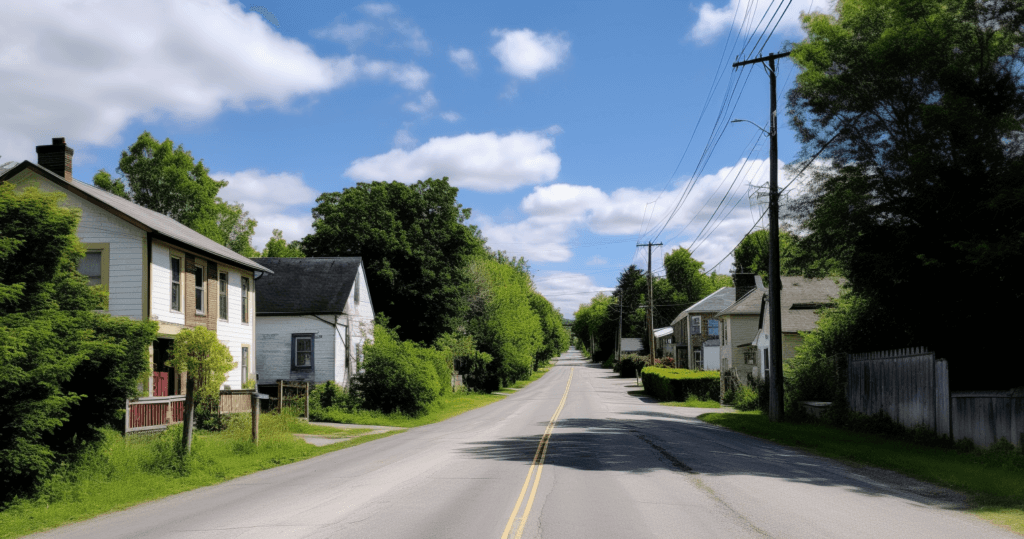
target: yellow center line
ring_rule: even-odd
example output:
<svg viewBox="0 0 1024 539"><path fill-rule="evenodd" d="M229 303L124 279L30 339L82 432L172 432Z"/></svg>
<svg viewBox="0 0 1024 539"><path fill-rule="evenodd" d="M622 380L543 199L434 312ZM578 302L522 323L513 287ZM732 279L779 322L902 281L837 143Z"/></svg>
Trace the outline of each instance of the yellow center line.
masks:
<svg viewBox="0 0 1024 539"><path fill-rule="evenodd" d="M542 436L513 511L504 529L502 539L508 539L531 481L534 477L533 486L525 509L520 519L520 524L515 535L517 539L521 537L529 514L533 504L539 483L544 461L546 457L548 442L556 422L565 404L573 376L574 366L570 371L566 387L558 407L549 422ZM536 469L535 479L533 474Z"/></svg>

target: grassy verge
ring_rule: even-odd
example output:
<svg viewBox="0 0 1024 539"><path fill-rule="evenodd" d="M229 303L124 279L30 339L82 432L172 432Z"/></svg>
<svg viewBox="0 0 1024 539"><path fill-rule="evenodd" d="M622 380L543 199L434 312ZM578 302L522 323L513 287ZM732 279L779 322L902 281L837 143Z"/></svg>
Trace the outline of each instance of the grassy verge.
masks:
<svg viewBox="0 0 1024 539"><path fill-rule="evenodd" d="M361 410L349 411L333 408L316 410L311 412L312 420L317 421L323 421L347 424L373 425L403 427L414 427L438 422L471 410L503 399L504 395L494 395L478 393L454 393L439 399L432 404L425 414L414 417L399 413L386 414L377 411Z"/></svg>
<svg viewBox="0 0 1024 539"><path fill-rule="evenodd" d="M536 371L526 380L519 380L510 386L501 388L503 389L521 389L540 378L550 370L553 366L550 365L540 368Z"/></svg>
<svg viewBox="0 0 1024 539"><path fill-rule="evenodd" d="M337 435L338 429L309 425L287 415L265 414L261 416L259 445L255 446L250 442L251 430L248 414L239 414L233 417L227 430L214 433L198 432L194 440L192 457L185 459L176 456L174 449L182 428L176 427L158 435L138 435L125 438L114 430L107 431L105 440L86 455L74 466L69 466L47 481L36 498L15 502L0 513L0 539L19 536L90 518L105 513L267 469L382 438L401 431L364 436L321 447L313 446L294 436L293 432L312 433L307 431L323 429ZM366 429L353 429L347 435L357 435Z"/></svg>
<svg viewBox="0 0 1024 539"><path fill-rule="evenodd" d="M781 444L802 448L822 456L896 471L912 477L965 492L971 496L974 513L995 523L1006 526L1018 533L1024 533L1024 453L1007 448L963 451L952 448L926 445L882 435L851 431L825 425L804 423L771 423L760 411L728 414L711 413L700 416L704 421Z"/></svg>
<svg viewBox="0 0 1024 539"><path fill-rule="evenodd" d="M699 408L717 409L722 407L718 401L708 400L702 400L696 397L691 396L685 401L666 401L658 403L664 406Z"/></svg>

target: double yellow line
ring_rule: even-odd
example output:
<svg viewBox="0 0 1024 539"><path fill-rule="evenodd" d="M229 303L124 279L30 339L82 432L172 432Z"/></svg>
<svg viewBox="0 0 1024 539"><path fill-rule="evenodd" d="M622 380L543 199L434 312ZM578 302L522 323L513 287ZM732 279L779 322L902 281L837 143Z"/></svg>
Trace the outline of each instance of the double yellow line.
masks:
<svg viewBox="0 0 1024 539"><path fill-rule="evenodd" d="M563 396L554 414L551 418L540 441L514 509L504 529L502 539L508 539L515 522L532 477L534 479L532 488L523 513L519 520L519 525L515 535L516 539L521 538L537 492L550 437L556 422L566 402L573 375L574 368L571 368ZM535 469L537 474L534 476Z"/></svg>

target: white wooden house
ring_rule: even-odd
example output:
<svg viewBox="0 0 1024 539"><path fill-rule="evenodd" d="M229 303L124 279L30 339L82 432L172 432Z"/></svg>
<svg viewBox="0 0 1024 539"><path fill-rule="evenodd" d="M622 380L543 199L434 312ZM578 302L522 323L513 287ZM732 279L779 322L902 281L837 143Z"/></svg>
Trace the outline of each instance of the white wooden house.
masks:
<svg viewBox="0 0 1024 539"><path fill-rule="evenodd" d="M0 181L13 183L19 189L34 187L47 192L59 192L67 196L63 204L80 209L81 215L77 235L88 251L78 269L96 285L109 291L105 312L138 320L153 320L159 323L158 337L151 349L151 375L142 390L151 397L184 393L183 375L166 366L167 351L175 335L183 329L204 326L217 333L218 340L227 346L236 364L228 376L225 386L238 389L250 379L255 362L254 338L255 332L255 275L270 271L258 263L240 255L170 218L91 185L72 179L72 149L66 145L63 138L55 138L52 145L37 146L38 164L25 161L3 172Z"/></svg>
<svg viewBox="0 0 1024 539"><path fill-rule="evenodd" d="M803 342L803 333L814 331L819 317L818 310L833 303L840 295L845 279L812 279L794 276L780 276L782 286L780 292L782 348L782 360L786 361L796 356L796 350ZM766 380L769 367L769 357L771 329L770 324L770 295L765 293L760 310L757 332L751 344L756 348L760 360L757 375Z"/></svg>
<svg viewBox="0 0 1024 539"><path fill-rule="evenodd" d="M256 305L257 368L260 386L275 384L280 380L319 383L332 381L347 388L361 361L363 346L373 339L374 311L361 257L326 257L322 258L254 258L255 262L270 269L274 273L261 275L256 281L256 288L259 293Z"/></svg>

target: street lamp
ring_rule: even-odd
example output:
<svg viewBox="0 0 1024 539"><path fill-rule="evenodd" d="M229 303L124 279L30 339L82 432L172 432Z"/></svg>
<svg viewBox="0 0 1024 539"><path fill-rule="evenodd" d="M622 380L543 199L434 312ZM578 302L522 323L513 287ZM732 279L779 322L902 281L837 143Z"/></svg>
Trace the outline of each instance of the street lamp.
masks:
<svg viewBox="0 0 1024 539"><path fill-rule="evenodd" d="M756 127L768 136L773 136L769 131L767 131L757 124L749 120L743 119L734 119L729 123L734 123L745 122L755 126Z"/></svg>

